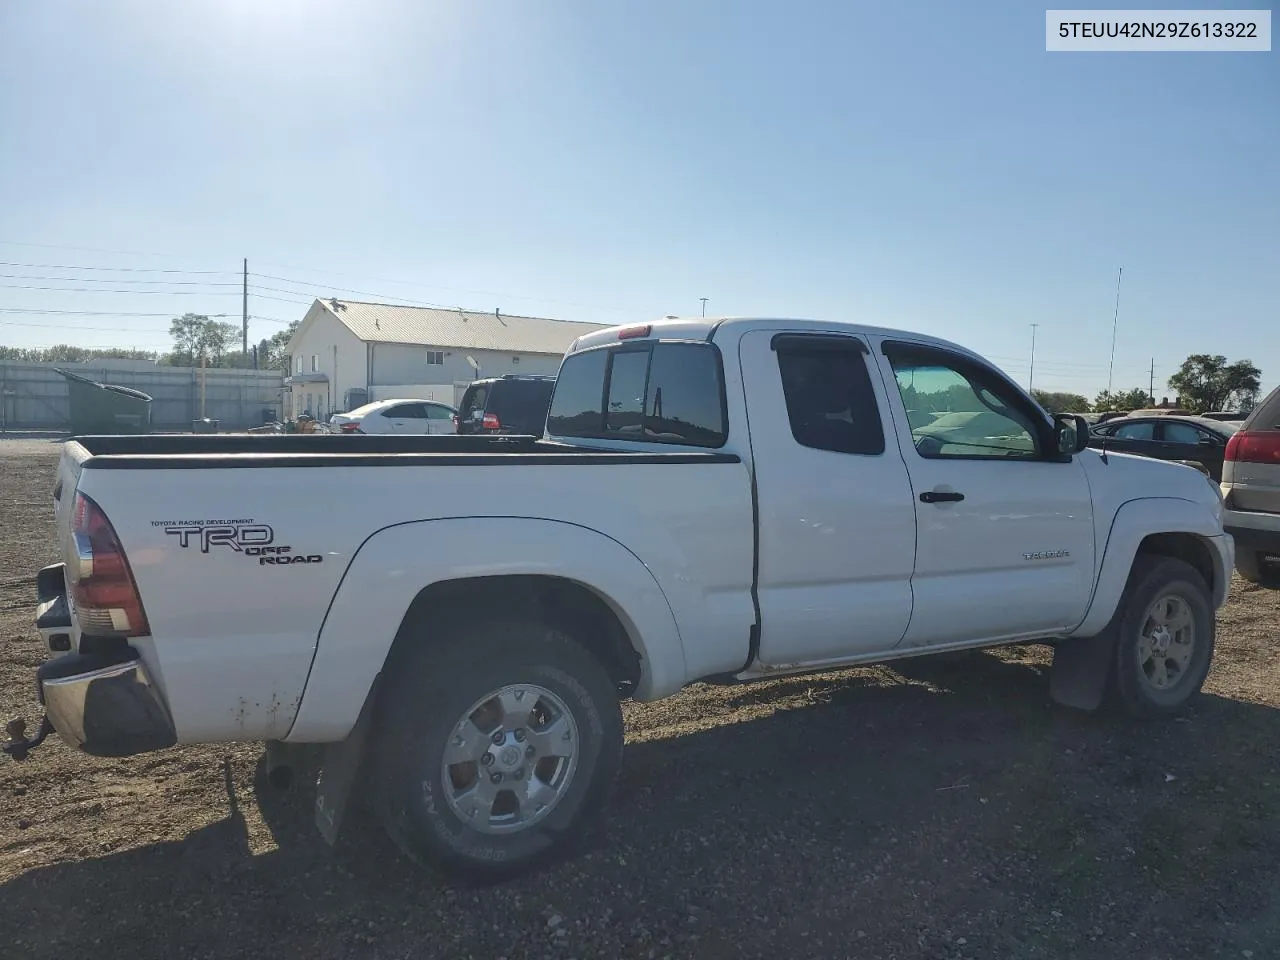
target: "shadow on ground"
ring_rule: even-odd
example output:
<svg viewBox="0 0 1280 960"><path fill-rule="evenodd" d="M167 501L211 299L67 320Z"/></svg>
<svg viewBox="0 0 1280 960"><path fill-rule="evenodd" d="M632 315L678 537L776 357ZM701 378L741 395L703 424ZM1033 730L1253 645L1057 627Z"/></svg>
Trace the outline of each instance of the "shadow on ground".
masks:
<svg viewBox="0 0 1280 960"><path fill-rule="evenodd" d="M315 836L306 792L272 790L259 767L252 797L238 798L228 769L226 818L177 841L32 871L0 888L0 921L7 958L72 957L527 957L1146 957L1274 956L1280 953L1280 900L1277 896L1280 711L1206 695L1183 722L1143 723L1074 714L1048 706L1043 667L980 654L961 663L914 663L893 681L867 672L772 682L768 700L784 706L770 717L629 744L622 778L604 827L583 854L537 876L483 890L451 887L410 867L371 824L361 820L334 852ZM268 824L279 848L253 857L240 804L253 802ZM760 703L765 688L740 686L719 695L730 704Z"/></svg>

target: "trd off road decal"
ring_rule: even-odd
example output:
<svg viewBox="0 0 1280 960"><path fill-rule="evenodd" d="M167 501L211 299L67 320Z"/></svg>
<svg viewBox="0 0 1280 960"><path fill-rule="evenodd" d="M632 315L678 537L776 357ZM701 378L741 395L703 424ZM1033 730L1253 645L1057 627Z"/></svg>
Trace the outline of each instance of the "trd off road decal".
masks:
<svg viewBox="0 0 1280 960"><path fill-rule="evenodd" d="M208 554L213 550L227 550L255 560L259 566L322 563L322 554L295 553L291 545L276 544L273 528L250 519L234 520L174 521L151 521L153 527L162 528L166 536L174 536L182 549L198 549L201 554Z"/></svg>

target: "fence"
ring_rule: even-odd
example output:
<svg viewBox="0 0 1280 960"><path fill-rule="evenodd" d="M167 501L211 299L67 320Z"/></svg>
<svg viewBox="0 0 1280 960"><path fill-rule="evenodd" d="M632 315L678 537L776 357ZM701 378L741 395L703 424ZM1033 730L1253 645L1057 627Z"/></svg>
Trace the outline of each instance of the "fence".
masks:
<svg viewBox="0 0 1280 960"><path fill-rule="evenodd" d="M273 370L207 369L203 373L203 404L200 368L156 366L145 361L102 361L79 364L53 364L0 361L0 430L68 431L70 423L67 381L55 370L56 366L97 381L137 389L152 396L151 413L152 429L190 431L193 420L202 417L219 420L223 429L241 429L262 424L266 410L274 417L280 417L283 374Z"/></svg>

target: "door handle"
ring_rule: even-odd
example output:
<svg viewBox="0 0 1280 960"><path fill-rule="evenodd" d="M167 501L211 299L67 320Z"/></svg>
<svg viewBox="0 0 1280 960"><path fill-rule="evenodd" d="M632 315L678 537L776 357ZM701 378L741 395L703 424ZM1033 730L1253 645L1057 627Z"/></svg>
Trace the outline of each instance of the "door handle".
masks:
<svg viewBox="0 0 1280 960"><path fill-rule="evenodd" d="M965 500L962 493L950 491L924 491L919 496L920 501L926 503L957 502Z"/></svg>

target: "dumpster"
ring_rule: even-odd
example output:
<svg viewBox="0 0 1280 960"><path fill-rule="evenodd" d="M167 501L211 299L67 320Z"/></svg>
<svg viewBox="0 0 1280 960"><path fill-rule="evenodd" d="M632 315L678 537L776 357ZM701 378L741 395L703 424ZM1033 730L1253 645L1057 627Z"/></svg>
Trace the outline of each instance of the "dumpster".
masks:
<svg viewBox="0 0 1280 960"><path fill-rule="evenodd" d="M152 397L140 391L116 385L104 384L65 370L54 368L67 380L71 432L78 435L107 434L141 434L150 432Z"/></svg>

